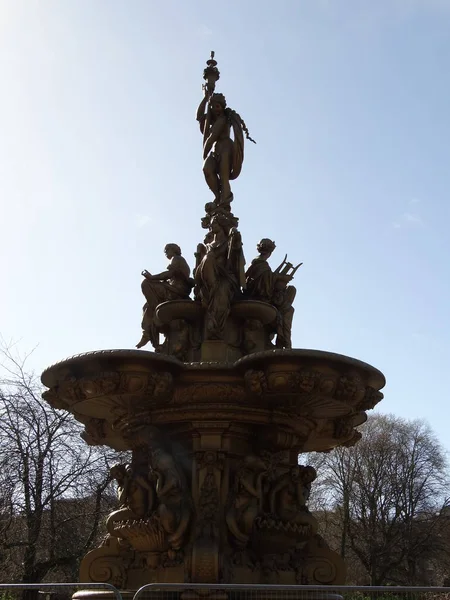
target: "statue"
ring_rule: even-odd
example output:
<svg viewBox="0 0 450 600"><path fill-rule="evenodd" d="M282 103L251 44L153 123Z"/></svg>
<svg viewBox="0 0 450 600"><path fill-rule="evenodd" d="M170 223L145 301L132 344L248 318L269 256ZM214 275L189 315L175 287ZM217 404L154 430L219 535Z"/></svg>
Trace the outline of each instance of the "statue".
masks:
<svg viewBox="0 0 450 600"><path fill-rule="evenodd" d="M182 546L191 517L191 500L185 477L181 470L176 464L173 456L162 447L159 433L155 433L150 441L149 452L149 459L151 470L156 479L156 494L158 502L157 513L162 527L166 533L172 559Z"/></svg>
<svg viewBox="0 0 450 600"><path fill-rule="evenodd" d="M106 523L108 532L112 535L123 537L115 528L115 523L131 519L141 519L149 515L154 507L156 498L155 489L150 480L132 468L131 464L116 464L110 470L110 475L112 479L116 479L118 486L118 493L119 509L110 514Z"/></svg>
<svg viewBox="0 0 450 600"><path fill-rule="evenodd" d="M235 476L234 485L231 494L228 509L226 513L226 522L236 544L241 548L245 548L249 541L256 517L262 512L264 497L263 480L268 476L268 466L266 461L259 457L254 455L249 455L245 459Z"/></svg>
<svg viewBox="0 0 450 600"><path fill-rule="evenodd" d="M144 278L141 287L146 300L143 309L142 329L143 331L141 339L136 347L140 348L151 342L155 349L159 350L159 333L155 318L156 307L163 302L171 300L183 299L188 298L193 286L193 280L190 276L190 269L186 261L182 256L180 247L177 244L171 243L166 245L164 251L166 256L170 261L166 271L153 275L151 275L147 270L141 271Z"/></svg>
<svg viewBox="0 0 450 600"><path fill-rule="evenodd" d="M298 465L293 467L286 473L282 475L276 480L271 489L269 495L270 513L284 522L304 526L310 526L310 534L315 534L317 531L317 524L316 520L309 511L306 505L310 494L311 484L317 477L314 467Z"/></svg>
<svg viewBox="0 0 450 600"><path fill-rule="evenodd" d="M257 258L253 259L249 268L246 273L246 288L248 296L253 299L268 302L272 301L274 289L274 275L271 268L267 262L276 247L275 242L267 238L263 238L257 245L257 250L259 254Z"/></svg>
<svg viewBox="0 0 450 600"><path fill-rule="evenodd" d="M291 333L294 311L293 304L296 293L296 288L288 284L293 278L301 263L295 267L290 263L286 261L287 255L277 269L273 271L267 262L276 247L275 242L265 237L257 244L258 257L254 259L246 273L246 296L252 299L272 303L278 310L279 315L276 325L277 336L275 346L279 348L292 348Z"/></svg>
<svg viewBox="0 0 450 600"><path fill-rule="evenodd" d="M206 310L206 334L209 339L221 339L230 310L231 300L240 293L241 287L245 287L245 277L244 270L245 260L242 249L242 241L240 233L235 227L231 227L228 218L223 215L215 215L211 221L209 240L206 244L199 244L196 252L197 264L194 277L198 296Z"/></svg>
<svg viewBox="0 0 450 600"><path fill-rule="evenodd" d="M200 103L197 112L197 118L203 138L203 155L204 163L203 170L206 182L214 195L216 205L229 206L233 198L229 181L236 179L240 174L244 157L244 132L247 139L255 143L250 136L245 123L238 113L227 107L225 97L221 94L214 93L215 83L219 77L219 73L215 65L218 64L213 60L214 54L213 52L204 73L204 77L207 82L203 87L204 91L204 97ZM230 136L231 127L233 129L234 141Z"/></svg>

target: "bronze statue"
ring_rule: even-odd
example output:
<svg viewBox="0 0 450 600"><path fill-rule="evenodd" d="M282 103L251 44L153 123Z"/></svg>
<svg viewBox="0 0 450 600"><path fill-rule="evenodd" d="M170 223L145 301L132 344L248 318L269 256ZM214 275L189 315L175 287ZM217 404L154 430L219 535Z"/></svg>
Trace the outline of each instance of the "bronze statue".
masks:
<svg viewBox="0 0 450 600"><path fill-rule="evenodd" d="M277 348L292 348L291 333L294 310L293 305L296 293L296 287L289 285L301 263L295 267L286 260L287 256L274 272L267 262L276 247L275 242L267 238L263 238L257 245L258 257L254 259L246 273L246 296L252 299L271 303L278 309L279 315L276 325L277 338L275 344Z"/></svg>
<svg viewBox="0 0 450 600"><path fill-rule="evenodd" d="M151 469L156 477L156 493L159 503L157 511L161 524L168 536L168 541L172 554L181 548L191 518L190 496L184 475L173 459L172 455L162 448L159 441L156 437L150 444L150 461Z"/></svg>
<svg viewBox="0 0 450 600"><path fill-rule="evenodd" d="M317 474L313 467L300 465L292 467L289 471L278 478L274 484L270 492L270 513L277 514L284 520L289 521L296 515L290 513L292 506L296 506L294 512L307 509L306 504L309 498L311 488L311 484L316 478Z"/></svg>
<svg viewBox="0 0 450 600"><path fill-rule="evenodd" d="M252 262L246 273L246 289L248 296L253 299L268 302L272 301L274 289L274 275L270 266L267 262L276 247L275 242L267 238L263 238L257 245L258 257L252 260Z"/></svg>
<svg viewBox="0 0 450 600"><path fill-rule="evenodd" d="M268 473L268 464L261 458L254 455L250 455L245 458L243 463L236 474L233 488L230 495L229 505L226 514L226 522L237 546L244 548L249 541L255 519L263 511L264 491L263 483Z"/></svg>
<svg viewBox="0 0 450 600"><path fill-rule="evenodd" d="M131 464L116 464L110 470L110 475L112 479L116 479L118 486L118 493L119 509L110 514L106 523L108 532L112 535L122 537L120 533L115 528L115 523L129 519L141 519L149 515L154 508L156 498L155 489L150 480L132 468Z"/></svg>
<svg viewBox="0 0 450 600"><path fill-rule="evenodd" d="M309 533L314 535L317 531L317 522L306 506L310 494L311 484L316 478L316 470L312 467L299 465L293 467L286 473L282 475L276 480L269 493L270 513L284 522L304 526L309 526Z"/></svg>
<svg viewBox="0 0 450 600"><path fill-rule="evenodd" d="M227 107L225 97L221 94L214 93L215 83L219 77L219 73L216 67L217 62L213 60L214 54L213 52L203 76L207 82L203 87L204 91L204 97L200 103L197 112L197 118L203 138L203 155L204 163L203 170L206 182L213 193L217 205L229 206L233 198L229 181L236 179L240 174L244 157L244 132L247 139L255 143L250 136L245 123L238 113ZM231 127L233 130L234 140L230 138Z"/></svg>
<svg viewBox="0 0 450 600"><path fill-rule="evenodd" d="M182 256L180 247L177 244L171 243L166 245L164 251L166 256L170 261L166 271L153 275L146 270L142 271L143 281L141 287L146 300L143 309L142 329L143 331L141 339L136 347L140 348L150 342L157 351L159 347L159 333L158 328L155 322L155 311L157 306L163 302L180 299L188 298L193 286L193 280L190 276L190 269L186 261Z"/></svg>
<svg viewBox="0 0 450 600"><path fill-rule="evenodd" d="M209 339L221 339L230 310L231 300L240 293L241 287L245 287L245 279L244 270L245 260L242 249L242 242L240 232L234 227L230 227L227 217L222 215L215 215L211 221L210 241L205 244L199 244L197 251L197 265L195 271L195 282L199 297L206 310L206 334Z"/></svg>

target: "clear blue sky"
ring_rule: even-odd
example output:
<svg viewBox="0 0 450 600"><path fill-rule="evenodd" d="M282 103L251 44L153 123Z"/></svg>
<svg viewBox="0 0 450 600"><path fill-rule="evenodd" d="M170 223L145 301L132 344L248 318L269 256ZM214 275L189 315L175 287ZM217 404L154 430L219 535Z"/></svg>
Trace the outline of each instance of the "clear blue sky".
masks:
<svg viewBox="0 0 450 600"><path fill-rule="evenodd" d="M383 370L388 380L383 410L407 417L426 417L448 447L449 397L444 378L450 363L449 270L450 0L232 0L222 4L196 0L0 0L0 107L1 261L0 330L4 338L18 340L22 351L39 344L29 363L38 371L55 361L79 352L105 348L131 348L139 340L141 311L140 270L160 271L166 264L162 249L167 242L178 242L191 265L196 245L204 236L199 222L210 194L202 178L201 137L194 116L201 95L202 71L211 49L215 49L221 73L218 89L244 118L257 145L248 145L242 174L234 186L234 211L239 217L248 261L255 255L255 243L262 237L274 238L278 245L272 263L275 267L287 251L292 262L305 262L295 279L298 289L293 337L294 346L334 351L359 358Z"/></svg>

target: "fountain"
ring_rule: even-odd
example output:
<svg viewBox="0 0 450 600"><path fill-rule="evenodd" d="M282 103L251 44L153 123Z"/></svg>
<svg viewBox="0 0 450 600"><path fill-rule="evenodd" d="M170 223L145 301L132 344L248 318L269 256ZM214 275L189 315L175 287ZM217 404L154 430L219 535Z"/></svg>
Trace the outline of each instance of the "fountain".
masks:
<svg viewBox="0 0 450 600"><path fill-rule="evenodd" d="M227 106L224 95L214 92L219 75L213 52L204 72L203 98L196 113L203 139L204 177L213 197L206 205L201 223L205 231L204 241L197 246L195 267L192 272L176 243L166 245L167 269L155 275L143 270L142 290L145 300L139 349L150 343L155 350L102 350L79 355L53 365L43 372L44 398L53 406L71 412L85 427L83 435L86 443L131 451L131 462L114 466L110 475L118 481L118 507L106 520L108 535L100 547L89 552L81 562L80 577L81 582L108 582L129 593L148 583L345 584L345 564L318 532L318 523L308 508L308 497L316 475L313 467L299 464L298 455L312 451L322 452L357 443L362 434L356 428L366 420L366 412L382 400L383 374L364 362L330 352L291 348L291 334L296 288L291 284L298 267L285 260L273 270L268 262L276 243L267 237L258 243L257 256L246 270L237 218L233 213L231 183L241 173L245 139L253 141L241 116ZM85 596L96 596L100 592L86 591Z"/></svg>

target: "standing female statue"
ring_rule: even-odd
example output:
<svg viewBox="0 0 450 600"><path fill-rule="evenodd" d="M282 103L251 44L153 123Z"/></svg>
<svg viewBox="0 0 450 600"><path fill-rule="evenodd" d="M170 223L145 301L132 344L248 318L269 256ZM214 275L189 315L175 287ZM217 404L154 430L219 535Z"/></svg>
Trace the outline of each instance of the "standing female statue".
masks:
<svg viewBox="0 0 450 600"><path fill-rule="evenodd" d="M243 255L241 235L235 227L229 227L228 217L217 215L212 218L209 240L206 244L199 244L197 251L197 266L195 270L195 282L199 298L206 309L206 334L209 339L221 339L229 313L232 299L240 293L241 287L245 287L245 274L244 270L245 260Z"/></svg>
<svg viewBox="0 0 450 600"><path fill-rule="evenodd" d="M207 184L215 196L215 204L228 206L233 199L229 181L236 179L240 173L244 157L244 132L247 139L255 143L250 136L245 123L238 113L227 107L224 94L212 93L206 85L205 94L197 110L197 120L200 125L200 130L203 135L203 156L204 162L203 171ZM234 141L230 136L231 127L233 129Z"/></svg>

